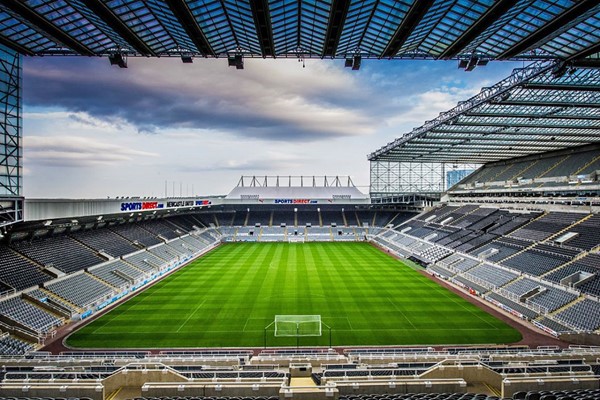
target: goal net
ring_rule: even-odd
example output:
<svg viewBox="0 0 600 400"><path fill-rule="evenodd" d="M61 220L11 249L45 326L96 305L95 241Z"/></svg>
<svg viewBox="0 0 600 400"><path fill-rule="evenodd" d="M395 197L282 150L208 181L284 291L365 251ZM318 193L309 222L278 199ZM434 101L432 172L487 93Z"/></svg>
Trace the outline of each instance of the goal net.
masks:
<svg viewBox="0 0 600 400"><path fill-rule="evenodd" d="M304 235L298 236L288 236L288 242L291 243L303 243L305 242L305 238Z"/></svg>
<svg viewBox="0 0 600 400"><path fill-rule="evenodd" d="M275 330L274 335L276 337L293 337L316 336L321 336L322 332L321 315L275 315L274 326Z"/></svg>

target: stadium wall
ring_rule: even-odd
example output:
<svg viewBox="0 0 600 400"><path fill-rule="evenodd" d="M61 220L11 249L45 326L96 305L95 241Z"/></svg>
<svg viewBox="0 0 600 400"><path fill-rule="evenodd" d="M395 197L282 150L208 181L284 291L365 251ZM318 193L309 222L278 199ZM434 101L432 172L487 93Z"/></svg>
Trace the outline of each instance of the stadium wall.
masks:
<svg viewBox="0 0 600 400"><path fill-rule="evenodd" d="M85 217L118 214L143 213L167 210L174 211L207 209L212 207L225 206L271 206L275 207L288 206L301 207L327 205L370 205L370 199L358 199L308 198L238 199L228 199L221 197L154 198L129 197L131 198L97 199L25 199L25 221L35 221L52 219Z"/></svg>

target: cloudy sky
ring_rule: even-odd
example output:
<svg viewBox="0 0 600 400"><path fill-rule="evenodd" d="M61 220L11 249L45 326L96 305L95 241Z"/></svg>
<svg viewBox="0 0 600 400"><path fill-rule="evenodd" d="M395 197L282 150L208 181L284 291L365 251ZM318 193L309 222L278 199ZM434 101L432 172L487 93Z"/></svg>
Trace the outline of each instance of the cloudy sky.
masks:
<svg viewBox="0 0 600 400"><path fill-rule="evenodd" d="M366 155L478 92L482 86L489 86L510 74L520 64L496 62L468 73L457 69L456 62L365 60L359 72L343 68L343 60L307 60L305 69L297 60L245 60L245 70L229 68L225 59L196 59L193 64L182 64L179 59L128 59L129 69L112 68L105 58L44 57L24 59L24 194L28 197L104 198L108 196L160 196L165 194L165 180L170 196L175 185L175 194L227 194L242 175L350 175L363 192L368 192L369 166Z"/></svg>

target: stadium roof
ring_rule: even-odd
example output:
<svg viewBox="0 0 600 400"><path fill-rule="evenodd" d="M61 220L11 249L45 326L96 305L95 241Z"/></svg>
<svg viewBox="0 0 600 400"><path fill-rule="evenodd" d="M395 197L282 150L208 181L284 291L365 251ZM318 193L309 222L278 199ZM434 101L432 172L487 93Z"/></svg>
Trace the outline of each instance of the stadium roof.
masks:
<svg viewBox="0 0 600 400"><path fill-rule="evenodd" d="M490 60L515 59L559 59L569 61L595 57L600 50L600 4L596 0L269 0L11 0L0 3L0 43L27 55L72 55L183 56L190 62L193 56L217 57L224 55L241 54L246 57L352 58L359 55L366 58L464 59L464 68L471 69Z"/></svg>
<svg viewBox="0 0 600 400"><path fill-rule="evenodd" d="M569 67L565 64L539 61L527 67L514 70L511 76L491 87L482 89L480 93L430 121L368 155L369 161L473 163L484 163L592 143L600 141L600 68Z"/></svg>

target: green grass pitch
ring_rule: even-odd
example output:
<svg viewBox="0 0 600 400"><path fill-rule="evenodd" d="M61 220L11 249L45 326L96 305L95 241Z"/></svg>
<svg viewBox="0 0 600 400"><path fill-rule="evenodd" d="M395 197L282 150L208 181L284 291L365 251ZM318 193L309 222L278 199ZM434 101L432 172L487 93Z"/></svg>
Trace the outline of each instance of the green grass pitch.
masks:
<svg viewBox="0 0 600 400"><path fill-rule="evenodd" d="M369 345L499 344L515 342L522 338L518 331L421 275L401 262L367 243L280 243L240 243L223 245L139 294L73 334L67 340L67 345L79 348L165 348L188 347L260 347L264 346L265 328L279 314L319 314L325 324L331 326L332 346ZM298 340L300 346L329 346L329 330L323 329L322 337L303 337ZM272 329L267 331L267 346L296 346L296 337L275 337Z"/></svg>

